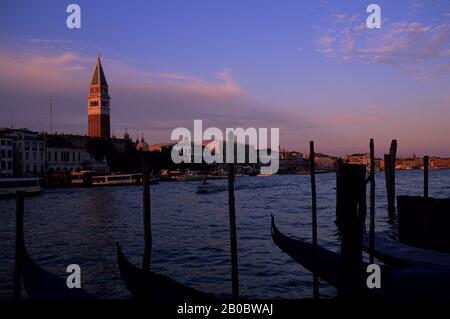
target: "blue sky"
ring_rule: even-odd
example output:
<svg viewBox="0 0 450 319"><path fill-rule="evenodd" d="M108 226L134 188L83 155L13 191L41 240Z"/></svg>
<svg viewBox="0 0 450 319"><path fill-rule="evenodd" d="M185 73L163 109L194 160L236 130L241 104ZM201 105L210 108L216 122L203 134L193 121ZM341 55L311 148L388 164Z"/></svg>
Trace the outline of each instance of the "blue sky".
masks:
<svg viewBox="0 0 450 319"><path fill-rule="evenodd" d="M122 135L127 126L134 136L144 133L150 144L169 140L171 130L178 126L192 127L194 117L203 119L207 125L223 127L280 127L282 147L305 151L309 139L315 139L318 150L340 154L367 150L368 138L375 137L380 153L385 152L391 138L398 138L400 154L435 154L450 156L449 128L450 118L450 1L203 1L72 1L80 5L82 12L82 29L73 31L65 27L67 1L5 1L0 2L0 66L4 71L0 76L0 92L3 97L0 106L0 126L10 126L12 116L14 125L38 130L49 122L48 106L49 95L53 93L55 105L55 126L57 130L84 134L87 129L87 87L97 54L101 54L112 97L112 127L116 135ZM379 4L382 11L382 29L376 30L365 29L366 6L373 2Z"/></svg>

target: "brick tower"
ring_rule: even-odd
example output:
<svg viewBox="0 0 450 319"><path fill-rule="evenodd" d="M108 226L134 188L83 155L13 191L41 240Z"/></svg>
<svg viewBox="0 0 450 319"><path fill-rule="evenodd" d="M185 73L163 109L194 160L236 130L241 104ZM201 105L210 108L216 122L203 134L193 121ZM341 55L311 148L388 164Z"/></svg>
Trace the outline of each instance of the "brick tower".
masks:
<svg viewBox="0 0 450 319"><path fill-rule="evenodd" d="M100 56L98 56L96 65L89 88L88 103L88 135L91 137L95 137L110 138L110 97L108 93L108 84L101 65Z"/></svg>

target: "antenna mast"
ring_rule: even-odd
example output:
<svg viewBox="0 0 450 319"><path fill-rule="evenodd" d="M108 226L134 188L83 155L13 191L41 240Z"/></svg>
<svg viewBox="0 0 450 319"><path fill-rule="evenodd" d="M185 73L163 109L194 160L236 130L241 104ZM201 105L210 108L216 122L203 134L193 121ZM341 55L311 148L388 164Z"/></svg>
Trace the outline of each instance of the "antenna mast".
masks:
<svg viewBox="0 0 450 319"><path fill-rule="evenodd" d="M52 95L51 93L50 100L50 118L51 116L50 121L50 133L53 134L53 106L52 99Z"/></svg>
<svg viewBox="0 0 450 319"><path fill-rule="evenodd" d="M10 112L11 126L11 130L12 130L14 126L13 117L13 108L10 108Z"/></svg>

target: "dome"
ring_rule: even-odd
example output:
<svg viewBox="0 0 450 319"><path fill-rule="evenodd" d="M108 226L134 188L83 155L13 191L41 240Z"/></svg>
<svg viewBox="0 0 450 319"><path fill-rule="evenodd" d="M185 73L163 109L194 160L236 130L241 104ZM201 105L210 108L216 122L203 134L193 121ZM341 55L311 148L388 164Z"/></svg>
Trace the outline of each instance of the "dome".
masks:
<svg viewBox="0 0 450 319"><path fill-rule="evenodd" d="M128 133L126 128L126 131L123 136L123 138L127 140L130 139L130 135Z"/></svg>
<svg viewBox="0 0 450 319"><path fill-rule="evenodd" d="M139 152L139 150L146 151L147 151L149 146L146 142L144 138L145 137L142 137L140 142L138 143L136 147Z"/></svg>

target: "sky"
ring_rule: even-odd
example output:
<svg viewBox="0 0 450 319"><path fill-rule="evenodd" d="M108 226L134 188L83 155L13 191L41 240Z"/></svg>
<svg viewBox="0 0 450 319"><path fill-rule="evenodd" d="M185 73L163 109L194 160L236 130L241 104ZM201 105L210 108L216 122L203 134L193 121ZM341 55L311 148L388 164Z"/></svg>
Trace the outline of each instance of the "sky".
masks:
<svg viewBox="0 0 450 319"><path fill-rule="evenodd" d="M53 131L77 134L87 134L87 93L97 55L101 57L111 96L111 129L115 136L122 136L127 128L134 139L143 135L149 143L169 142L172 129L179 127L193 128L193 119L202 119L205 127L279 128L281 148L306 152L309 140L315 140L316 151L340 155L368 151L369 138L375 138L376 154L387 153L391 139L398 139L398 153L403 156L412 154L450 156L450 4L449 0L407 1L356 0L350 1L187 0L181 1L101 1L97 0L43 1L1 0L0 5L0 127L27 127L33 130L50 130L50 95L53 101ZM66 25L66 8L71 2L81 6L81 29L69 29ZM381 7L381 29L366 28L367 7L372 2Z"/></svg>

